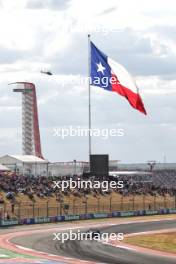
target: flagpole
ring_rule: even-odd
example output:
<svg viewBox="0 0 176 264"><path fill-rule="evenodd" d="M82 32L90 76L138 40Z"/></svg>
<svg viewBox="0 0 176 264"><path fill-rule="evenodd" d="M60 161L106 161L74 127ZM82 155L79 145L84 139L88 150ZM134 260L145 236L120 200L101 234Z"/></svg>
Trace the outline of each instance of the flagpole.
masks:
<svg viewBox="0 0 176 264"><path fill-rule="evenodd" d="M91 68L91 57L90 42L90 37L91 37L89 33L88 36L88 92L89 96L87 97L89 97L88 101L88 105L89 113L88 112L89 118L89 167L90 165L90 156L92 152L91 139L91 89L90 84Z"/></svg>

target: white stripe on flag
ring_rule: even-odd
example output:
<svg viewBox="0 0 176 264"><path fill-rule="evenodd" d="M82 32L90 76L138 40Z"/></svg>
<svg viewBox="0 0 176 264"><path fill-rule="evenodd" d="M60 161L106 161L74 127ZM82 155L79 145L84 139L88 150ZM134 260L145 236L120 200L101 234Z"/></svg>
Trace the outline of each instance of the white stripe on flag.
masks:
<svg viewBox="0 0 176 264"><path fill-rule="evenodd" d="M122 85L129 89L135 93L138 93L138 90L135 83L133 79L126 69L120 64L116 62L115 61L108 57L108 63L111 68L113 73L115 74L121 85Z"/></svg>

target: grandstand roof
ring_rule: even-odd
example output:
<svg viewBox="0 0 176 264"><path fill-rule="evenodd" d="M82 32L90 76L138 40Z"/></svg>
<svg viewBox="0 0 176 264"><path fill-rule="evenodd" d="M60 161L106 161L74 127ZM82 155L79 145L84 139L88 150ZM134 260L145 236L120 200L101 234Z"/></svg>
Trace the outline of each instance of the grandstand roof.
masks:
<svg viewBox="0 0 176 264"><path fill-rule="evenodd" d="M7 155L0 158L4 158L7 157L12 158L25 163L48 163L48 160L45 160L33 155Z"/></svg>
<svg viewBox="0 0 176 264"><path fill-rule="evenodd" d="M145 171L110 171L109 174L111 176L120 176L125 175L125 176L129 175L133 176L134 175L151 175L152 173L153 172Z"/></svg>
<svg viewBox="0 0 176 264"><path fill-rule="evenodd" d="M10 171L8 170L10 169L5 166L1 164L0 165L0 171Z"/></svg>

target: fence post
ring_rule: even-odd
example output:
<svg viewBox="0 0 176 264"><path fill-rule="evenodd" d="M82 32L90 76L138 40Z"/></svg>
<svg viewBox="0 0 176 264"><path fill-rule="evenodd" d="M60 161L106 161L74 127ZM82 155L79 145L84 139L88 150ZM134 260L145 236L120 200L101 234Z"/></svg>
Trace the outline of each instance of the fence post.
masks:
<svg viewBox="0 0 176 264"><path fill-rule="evenodd" d="M88 210L88 197L86 197L85 200L85 214L87 214Z"/></svg>
<svg viewBox="0 0 176 264"><path fill-rule="evenodd" d="M110 214L112 211L112 195L110 195Z"/></svg>
<svg viewBox="0 0 176 264"><path fill-rule="evenodd" d="M21 202L19 202L18 207L18 220L22 219L21 218Z"/></svg>
<svg viewBox="0 0 176 264"><path fill-rule="evenodd" d="M135 194L133 194L133 206L132 204L133 208L133 212L135 208Z"/></svg>
<svg viewBox="0 0 176 264"><path fill-rule="evenodd" d="M47 218L49 215L49 201L47 199Z"/></svg>
<svg viewBox="0 0 176 264"><path fill-rule="evenodd" d="M57 203L57 217L59 214L59 205Z"/></svg>
<svg viewBox="0 0 176 264"><path fill-rule="evenodd" d="M145 210L145 194L143 194L143 210Z"/></svg>
<svg viewBox="0 0 176 264"><path fill-rule="evenodd" d="M100 212L100 197L97 197L97 202L98 208L98 212Z"/></svg>
<svg viewBox="0 0 176 264"><path fill-rule="evenodd" d="M156 195L154 195L154 210L156 210Z"/></svg>
<svg viewBox="0 0 176 264"><path fill-rule="evenodd" d="M6 208L6 203L4 203L4 207L3 210L4 208L3 216L3 220L5 220Z"/></svg>
<svg viewBox="0 0 176 264"><path fill-rule="evenodd" d="M166 196L164 194L164 208L166 208Z"/></svg>
<svg viewBox="0 0 176 264"><path fill-rule="evenodd" d="M32 204L33 208L33 218L35 218L35 201L33 201L33 206Z"/></svg>
<svg viewBox="0 0 176 264"><path fill-rule="evenodd" d="M74 198L73 201L73 214L75 214L75 204L76 198Z"/></svg>
<svg viewBox="0 0 176 264"><path fill-rule="evenodd" d="M124 203L123 205L123 199L124 197L122 193L121 197L121 201L120 210L123 211L124 211L124 205L123 207Z"/></svg>
<svg viewBox="0 0 176 264"><path fill-rule="evenodd" d="M62 215L62 212L63 200L60 200L60 215Z"/></svg>
<svg viewBox="0 0 176 264"><path fill-rule="evenodd" d="M4 219L4 207L5 203L1 204L0 205L0 221Z"/></svg>

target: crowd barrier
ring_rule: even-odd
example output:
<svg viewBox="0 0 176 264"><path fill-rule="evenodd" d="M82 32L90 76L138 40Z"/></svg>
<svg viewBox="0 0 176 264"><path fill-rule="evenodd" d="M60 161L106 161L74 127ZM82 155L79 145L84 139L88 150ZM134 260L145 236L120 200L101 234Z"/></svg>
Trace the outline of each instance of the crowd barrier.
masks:
<svg viewBox="0 0 176 264"><path fill-rule="evenodd" d="M109 213L94 213L75 215L64 215L52 217L43 217L27 218L16 220L0 220L0 225L1 227L17 225L39 224L44 223L65 222L66 221L84 220L91 219L109 218L116 217L123 217L142 216L156 215L171 214L176 214L176 209L174 208L170 208L166 209L152 210L147 210L127 211L116 211Z"/></svg>

